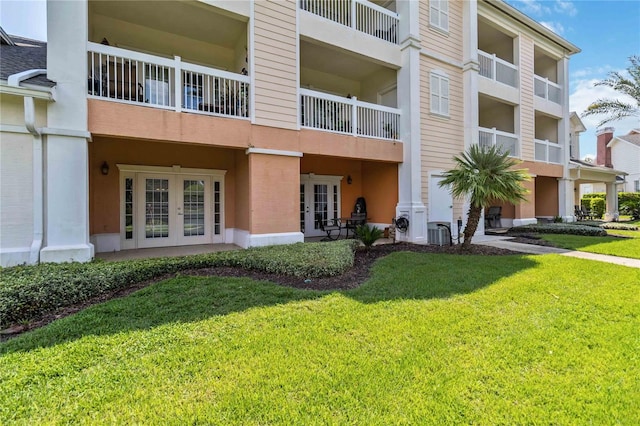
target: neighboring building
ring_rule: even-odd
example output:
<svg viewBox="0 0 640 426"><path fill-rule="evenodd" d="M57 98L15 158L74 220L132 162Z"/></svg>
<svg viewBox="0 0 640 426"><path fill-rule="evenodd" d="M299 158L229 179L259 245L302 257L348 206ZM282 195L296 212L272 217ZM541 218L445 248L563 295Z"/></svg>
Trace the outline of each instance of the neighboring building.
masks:
<svg viewBox="0 0 640 426"><path fill-rule="evenodd" d="M88 260L97 252L150 247L227 242L244 247L295 242L321 234L315 220L349 216L358 197L365 197L369 223L388 227L394 217L407 216L410 226L399 239L423 244L430 239L428 222L453 222L466 214L465 204L438 186L443 172L454 166L453 157L472 144L497 145L523 161L533 176L527 202L503 206L503 224L524 224L559 215L569 218L573 215L572 184L567 166L569 157L568 58L579 49L502 1L271 1L211 1L201 2L102 1L48 2L47 81L55 86L34 86L27 80L8 77L35 67L25 63L2 77L2 261L3 265L38 261ZM5 108L12 108L14 122L5 121ZM20 172L3 166L20 163Z"/></svg>
<svg viewBox="0 0 640 426"><path fill-rule="evenodd" d="M573 112L571 116L572 153L576 157L572 156L569 162L569 174L574 183L574 202L576 206L580 206L580 200L584 194L601 192L606 194L605 220L618 220L618 198L617 193L623 189L624 180L627 173L619 169L614 169L611 159L611 151L608 145L612 139L614 128L608 127L597 131L597 153L594 163L586 161L580 159L579 140L579 134L586 129L577 115Z"/></svg>
<svg viewBox="0 0 640 426"><path fill-rule="evenodd" d="M633 129L628 134L621 136L615 136L607 143L606 147L610 153L611 163L614 168L624 171L627 175L624 183L620 185L623 192L640 192L640 129Z"/></svg>

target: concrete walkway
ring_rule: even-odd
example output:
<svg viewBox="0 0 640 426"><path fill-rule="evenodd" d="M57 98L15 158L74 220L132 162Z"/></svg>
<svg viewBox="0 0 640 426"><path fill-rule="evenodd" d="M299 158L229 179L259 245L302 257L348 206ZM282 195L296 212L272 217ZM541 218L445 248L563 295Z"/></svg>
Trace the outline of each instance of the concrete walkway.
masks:
<svg viewBox="0 0 640 426"><path fill-rule="evenodd" d="M509 237L485 236L476 241L474 237L473 243L529 254L558 254L564 256L603 262L636 268L640 268L640 259L634 259L615 256L583 252L552 247L521 243L509 241Z"/></svg>
<svg viewBox="0 0 640 426"><path fill-rule="evenodd" d="M242 248L232 244L204 244L202 245L178 246L168 247L152 248L125 250L115 252L97 253L95 257L101 259L108 261L116 261L134 259L141 259L167 257L183 256L231 250L238 250Z"/></svg>

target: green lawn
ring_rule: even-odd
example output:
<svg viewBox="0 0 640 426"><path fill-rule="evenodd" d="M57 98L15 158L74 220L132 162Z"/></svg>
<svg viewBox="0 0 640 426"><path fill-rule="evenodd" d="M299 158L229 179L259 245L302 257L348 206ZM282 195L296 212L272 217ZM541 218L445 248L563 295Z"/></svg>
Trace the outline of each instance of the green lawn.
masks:
<svg viewBox="0 0 640 426"><path fill-rule="evenodd" d="M332 293L297 290L248 279L178 277L147 288L128 297L102 304L0 345L0 424L97 423L141 424L472 424L639 424L640 411L640 270L554 255L490 257L397 253L378 262L368 283L353 291Z"/></svg>
<svg viewBox="0 0 640 426"><path fill-rule="evenodd" d="M631 231L608 229L606 232L612 236L600 237L585 236L562 234L543 234L542 238L553 243L555 245L563 248L587 252L617 256L631 258L640 259L640 231ZM629 238L620 238L615 236L623 236Z"/></svg>

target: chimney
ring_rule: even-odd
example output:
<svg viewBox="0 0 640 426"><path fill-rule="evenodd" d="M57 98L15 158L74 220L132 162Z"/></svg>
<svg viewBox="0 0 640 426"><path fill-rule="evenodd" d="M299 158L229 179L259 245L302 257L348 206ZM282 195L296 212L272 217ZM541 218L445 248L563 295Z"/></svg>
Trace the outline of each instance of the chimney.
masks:
<svg viewBox="0 0 640 426"><path fill-rule="evenodd" d="M606 146L612 140L614 131L614 127L607 127L602 129L601 129L596 132L597 140L597 148L596 165L612 168L611 155L611 149Z"/></svg>

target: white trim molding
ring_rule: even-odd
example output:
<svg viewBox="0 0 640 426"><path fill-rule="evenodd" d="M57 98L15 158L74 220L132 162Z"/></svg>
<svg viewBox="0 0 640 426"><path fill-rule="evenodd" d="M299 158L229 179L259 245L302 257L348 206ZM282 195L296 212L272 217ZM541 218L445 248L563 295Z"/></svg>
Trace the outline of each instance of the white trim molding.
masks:
<svg viewBox="0 0 640 426"><path fill-rule="evenodd" d="M136 173L140 172L147 173L180 174L187 174L215 176L224 176L227 172L226 170L210 169L186 168L176 165L170 167L162 166L128 165L130 164L116 164L116 166L120 172L132 172Z"/></svg>
<svg viewBox="0 0 640 426"><path fill-rule="evenodd" d="M257 234L251 234L247 231L243 230L236 230L234 237L234 243L243 248L268 246L273 245L279 245L292 244L302 242L304 242L304 235L300 232L277 233Z"/></svg>
<svg viewBox="0 0 640 426"><path fill-rule="evenodd" d="M303 157L303 152L291 151L281 150L251 147L246 150L246 155L253 154L275 155L279 156L298 157Z"/></svg>

